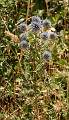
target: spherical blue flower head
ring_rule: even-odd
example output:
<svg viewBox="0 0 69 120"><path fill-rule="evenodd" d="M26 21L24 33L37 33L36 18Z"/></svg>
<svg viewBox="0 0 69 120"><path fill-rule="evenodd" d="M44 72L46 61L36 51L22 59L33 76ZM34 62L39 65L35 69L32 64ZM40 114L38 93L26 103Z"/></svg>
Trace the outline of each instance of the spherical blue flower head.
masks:
<svg viewBox="0 0 69 120"><path fill-rule="evenodd" d="M52 56L50 52L49 51L45 51L43 54L43 58L48 61L49 60L53 57Z"/></svg>
<svg viewBox="0 0 69 120"><path fill-rule="evenodd" d="M50 32L49 34L49 38L52 39L56 39L57 38L57 34L54 32Z"/></svg>
<svg viewBox="0 0 69 120"><path fill-rule="evenodd" d="M31 25L32 32L38 32L40 30L41 26L41 24L36 22L32 22Z"/></svg>
<svg viewBox="0 0 69 120"><path fill-rule="evenodd" d="M33 16L32 18L32 22L42 23L41 22L41 21L40 17L36 16Z"/></svg>
<svg viewBox="0 0 69 120"><path fill-rule="evenodd" d="M27 41L24 40L20 42L20 47L25 49L29 46L28 45Z"/></svg>
<svg viewBox="0 0 69 120"><path fill-rule="evenodd" d="M27 25L25 23L21 23L18 27L18 28L20 32L21 33L22 33L26 32L27 28Z"/></svg>
<svg viewBox="0 0 69 120"><path fill-rule="evenodd" d="M20 37L20 41L26 40L27 42L27 36L23 34L22 34L18 37Z"/></svg>
<svg viewBox="0 0 69 120"><path fill-rule="evenodd" d="M47 19L46 18L43 22L43 26L45 29L49 29L51 26L51 22Z"/></svg>
<svg viewBox="0 0 69 120"><path fill-rule="evenodd" d="M47 40L48 40L49 36L49 33L47 32L42 32L44 33L41 33L40 37L42 38L40 39Z"/></svg>

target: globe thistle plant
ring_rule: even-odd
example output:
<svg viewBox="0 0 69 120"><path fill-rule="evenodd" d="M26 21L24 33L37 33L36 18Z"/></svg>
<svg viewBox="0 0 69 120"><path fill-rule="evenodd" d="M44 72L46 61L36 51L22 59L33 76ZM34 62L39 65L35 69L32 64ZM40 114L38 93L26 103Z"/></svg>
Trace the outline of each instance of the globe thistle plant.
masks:
<svg viewBox="0 0 69 120"><path fill-rule="evenodd" d="M41 20L40 17L34 16L32 18L31 26L32 32L38 32L40 30L41 26L42 22L41 24Z"/></svg>
<svg viewBox="0 0 69 120"><path fill-rule="evenodd" d="M49 61L52 57L51 52L47 51L46 50L43 54L43 59L46 59L44 60Z"/></svg>
<svg viewBox="0 0 69 120"><path fill-rule="evenodd" d="M41 21L40 17L34 16L32 18L32 22L42 23L41 22Z"/></svg>
<svg viewBox="0 0 69 120"><path fill-rule="evenodd" d="M51 22L47 19L46 18L43 22L43 26L44 30L46 30L50 28L51 26Z"/></svg>
<svg viewBox="0 0 69 120"><path fill-rule="evenodd" d="M20 47L24 49L26 49L28 46L28 42L25 40L24 40L20 42Z"/></svg>
<svg viewBox="0 0 69 120"><path fill-rule="evenodd" d="M57 34L54 32L49 32L49 38L52 39L56 39L57 38Z"/></svg>
<svg viewBox="0 0 69 120"><path fill-rule="evenodd" d="M26 40L27 42L27 36L26 35L22 33L19 37L20 39L20 41L22 41Z"/></svg>
<svg viewBox="0 0 69 120"><path fill-rule="evenodd" d="M41 24L37 22L32 22L31 25L32 32L38 32L40 30L41 26Z"/></svg>
<svg viewBox="0 0 69 120"><path fill-rule="evenodd" d="M43 40L48 40L49 36L49 33L47 32L43 32L42 34L41 32L40 38Z"/></svg>
<svg viewBox="0 0 69 120"><path fill-rule="evenodd" d="M20 23L22 24L18 25L18 29L20 33L22 33L26 32L27 28L27 25L24 23Z"/></svg>

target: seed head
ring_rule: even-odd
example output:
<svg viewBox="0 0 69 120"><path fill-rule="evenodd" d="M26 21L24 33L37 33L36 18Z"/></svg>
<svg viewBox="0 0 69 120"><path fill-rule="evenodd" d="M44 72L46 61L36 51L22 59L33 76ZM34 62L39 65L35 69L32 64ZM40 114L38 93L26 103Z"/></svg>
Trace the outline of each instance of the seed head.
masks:
<svg viewBox="0 0 69 120"><path fill-rule="evenodd" d="M43 54L43 58L48 61L49 60L53 57L52 56L50 52L49 51L45 51Z"/></svg>
<svg viewBox="0 0 69 120"><path fill-rule="evenodd" d="M35 90L31 89L28 91L28 95L31 97L33 97L35 92L33 91Z"/></svg>
<svg viewBox="0 0 69 120"><path fill-rule="evenodd" d="M36 22L32 22L31 24L31 28L33 32L38 32L40 30L41 26L41 24Z"/></svg>
<svg viewBox="0 0 69 120"><path fill-rule="evenodd" d="M36 16L33 16L32 18L32 22L42 23L41 22L41 21L40 17Z"/></svg>
<svg viewBox="0 0 69 120"><path fill-rule="evenodd" d="M51 26L51 22L47 19L46 18L43 22L43 28L45 29L49 29Z"/></svg>
<svg viewBox="0 0 69 120"><path fill-rule="evenodd" d="M21 32L19 33L23 33L26 32L27 28L27 25L25 23L21 23L18 27L18 30Z"/></svg>
<svg viewBox="0 0 69 120"><path fill-rule="evenodd" d="M45 32L41 33L40 37L44 40L48 40L49 36L49 33L48 32Z"/></svg>
<svg viewBox="0 0 69 120"><path fill-rule="evenodd" d="M24 40L20 42L20 47L26 49L28 46L28 44L26 40Z"/></svg>
<svg viewBox="0 0 69 120"><path fill-rule="evenodd" d="M49 32L49 38L52 39L56 39L57 38L57 34L54 32Z"/></svg>
<svg viewBox="0 0 69 120"><path fill-rule="evenodd" d="M22 33L19 37L20 37L20 41L22 41L26 40L27 42L27 36Z"/></svg>

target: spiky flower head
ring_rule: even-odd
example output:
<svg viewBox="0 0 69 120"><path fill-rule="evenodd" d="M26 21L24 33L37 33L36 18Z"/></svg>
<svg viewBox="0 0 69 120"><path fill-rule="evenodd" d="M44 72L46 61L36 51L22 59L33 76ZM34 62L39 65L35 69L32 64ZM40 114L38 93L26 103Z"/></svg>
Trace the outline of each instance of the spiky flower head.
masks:
<svg viewBox="0 0 69 120"><path fill-rule="evenodd" d="M41 22L41 21L40 17L36 16L33 16L32 18L32 22L42 23Z"/></svg>
<svg viewBox="0 0 69 120"><path fill-rule="evenodd" d="M32 32L38 32L40 30L41 26L41 24L37 22L31 22L31 26Z"/></svg>
<svg viewBox="0 0 69 120"><path fill-rule="evenodd" d="M24 40L20 42L20 47L26 49L28 46L28 44L26 40Z"/></svg>
<svg viewBox="0 0 69 120"><path fill-rule="evenodd" d="M18 29L20 33L22 33L26 32L27 28L27 25L24 23L22 23L18 25Z"/></svg>
<svg viewBox="0 0 69 120"><path fill-rule="evenodd" d="M40 34L40 38L44 40L48 40L49 36L49 33L48 32L44 32Z"/></svg>
<svg viewBox="0 0 69 120"><path fill-rule="evenodd" d="M49 38L52 39L56 39L57 38L57 34L54 32L49 32Z"/></svg>
<svg viewBox="0 0 69 120"><path fill-rule="evenodd" d="M47 51L46 50L43 54L43 58L47 61L49 61L52 57L51 52Z"/></svg>
<svg viewBox="0 0 69 120"><path fill-rule="evenodd" d="M27 36L23 33L19 36L20 40L21 41L22 41L26 40L27 42Z"/></svg>
<svg viewBox="0 0 69 120"><path fill-rule="evenodd" d="M51 26L51 22L47 19L46 18L43 22L43 28L45 29L49 29Z"/></svg>

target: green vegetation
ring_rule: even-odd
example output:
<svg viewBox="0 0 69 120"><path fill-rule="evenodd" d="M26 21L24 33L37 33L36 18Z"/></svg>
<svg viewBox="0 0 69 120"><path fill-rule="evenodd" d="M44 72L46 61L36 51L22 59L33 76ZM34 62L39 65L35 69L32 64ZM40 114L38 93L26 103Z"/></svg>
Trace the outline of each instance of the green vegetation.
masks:
<svg viewBox="0 0 69 120"><path fill-rule="evenodd" d="M13 0L0 0L0 120L69 120L69 8L68 1L66 0Z"/></svg>

